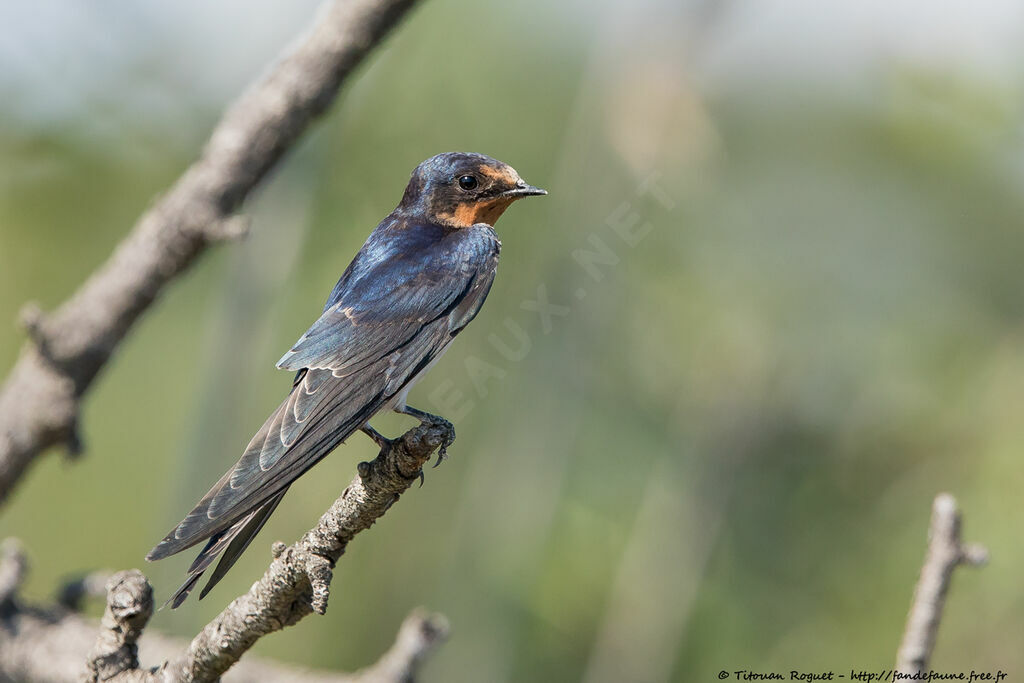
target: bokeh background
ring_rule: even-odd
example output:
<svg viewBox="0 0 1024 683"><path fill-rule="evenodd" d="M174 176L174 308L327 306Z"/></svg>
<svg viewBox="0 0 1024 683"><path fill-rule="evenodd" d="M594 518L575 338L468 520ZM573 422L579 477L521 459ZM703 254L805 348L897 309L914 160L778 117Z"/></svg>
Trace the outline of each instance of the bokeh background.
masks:
<svg viewBox="0 0 1024 683"><path fill-rule="evenodd" d="M881 669L892 663L923 552L930 503L939 490L955 493L966 512L966 535L991 549L989 567L957 572L932 667L939 671L1024 670L1024 505L1024 230L1024 8L1010 0L968 3L771 1L494 3L426 0L351 83L333 109L246 206L255 226L247 242L217 248L169 291L132 333L89 397L83 421L88 454L76 464L51 455L34 469L0 513L0 536L20 536L34 561L27 596L46 601L64 576L86 569L138 567L147 551L229 465L290 384L272 365L314 318L334 282L377 221L393 207L414 164L440 150L477 150L507 161L551 196L516 204L501 221L502 265L488 304L410 401L455 418L459 435L450 460L351 546L335 577L329 613L259 642L258 653L308 666L354 669L376 659L409 609L421 604L449 615L454 633L426 671L426 681L705 681L726 670ZM28 299L53 307L105 258L143 210L193 160L221 110L311 20L316 2L81 3L46 0L0 7L0 321L0 367L12 366L24 337L12 323ZM375 448L360 435L298 482L254 545L210 598L155 615L150 627L188 637L264 571L273 539L292 541L311 525ZM177 586L190 556L144 566L161 599ZM375 426L398 434L410 421L387 415ZM559 307L538 316L539 295Z"/></svg>

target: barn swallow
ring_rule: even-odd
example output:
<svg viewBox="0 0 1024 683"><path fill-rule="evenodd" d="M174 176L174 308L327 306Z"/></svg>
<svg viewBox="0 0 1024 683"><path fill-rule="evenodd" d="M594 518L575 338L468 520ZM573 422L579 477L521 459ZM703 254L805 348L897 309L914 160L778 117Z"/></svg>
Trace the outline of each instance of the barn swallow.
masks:
<svg viewBox="0 0 1024 683"><path fill-rule="evenodd" d="M383 447L388 441L368 425L376 414L390 409L431 423L443 419L406 405L407 392L441 356L458 333L477 315L493 283L501 244L492 226L507 208L518 198L548 194L543 190L525 183L511 166L486 156L468 153L446 153L432 157L415 168L398 207L376 227L334 287L319 318L277 363L278 368L297 372L290 393L252 438L238 462L219 480L184 519L147 555L147 561L162 559L206 540L206 544L188 570L188 580L167 600L175 608L181 605L215 559L222 556L199 597L203 598L224 575L259 532L294 481L355 432L362 430Z"/></svg>

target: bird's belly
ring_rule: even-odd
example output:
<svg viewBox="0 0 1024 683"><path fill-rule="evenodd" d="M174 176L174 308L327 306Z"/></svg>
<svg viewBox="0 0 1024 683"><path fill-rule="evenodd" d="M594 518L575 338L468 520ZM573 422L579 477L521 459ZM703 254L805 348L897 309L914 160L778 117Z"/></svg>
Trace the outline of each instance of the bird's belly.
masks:
<svg viewBox="0 0 1024 683"><path fill-rule="evenodd" d="M407 396L411 389L441 358L450 346L450 341L449 344L445 345L430 362L415 375L409 379L406 383L382 408L382 410L400 410L405 408Z"/></svg>

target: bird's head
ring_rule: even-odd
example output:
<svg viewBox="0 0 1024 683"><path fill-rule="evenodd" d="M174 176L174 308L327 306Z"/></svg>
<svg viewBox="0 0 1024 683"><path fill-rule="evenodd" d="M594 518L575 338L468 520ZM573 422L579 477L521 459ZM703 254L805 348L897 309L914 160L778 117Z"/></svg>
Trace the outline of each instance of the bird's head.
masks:
<svg viewBox="0 0 1024 683"><path fill-rule="evenodd" d="M452 152L437 155L421 163L413 172L399 208L424 214L436 222L455 228L463 228L479 223L493 225L512 202L522 197L545 195L546 191L526 183L511 166L485 155L470 153Z"/></svg>

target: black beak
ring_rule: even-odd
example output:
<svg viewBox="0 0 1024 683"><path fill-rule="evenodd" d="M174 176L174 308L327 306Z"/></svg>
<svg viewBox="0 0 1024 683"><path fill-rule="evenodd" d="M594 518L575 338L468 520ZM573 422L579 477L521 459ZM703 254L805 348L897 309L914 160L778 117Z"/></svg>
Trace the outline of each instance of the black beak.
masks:
<svg viewBox="0 0 1024 683"><path fill-rule="evenodd" d="M541 196L549 194L546 190L530 185L522 181L520 181L514 188L502 193L503 196L517 198L531 196Z"/></svg>

